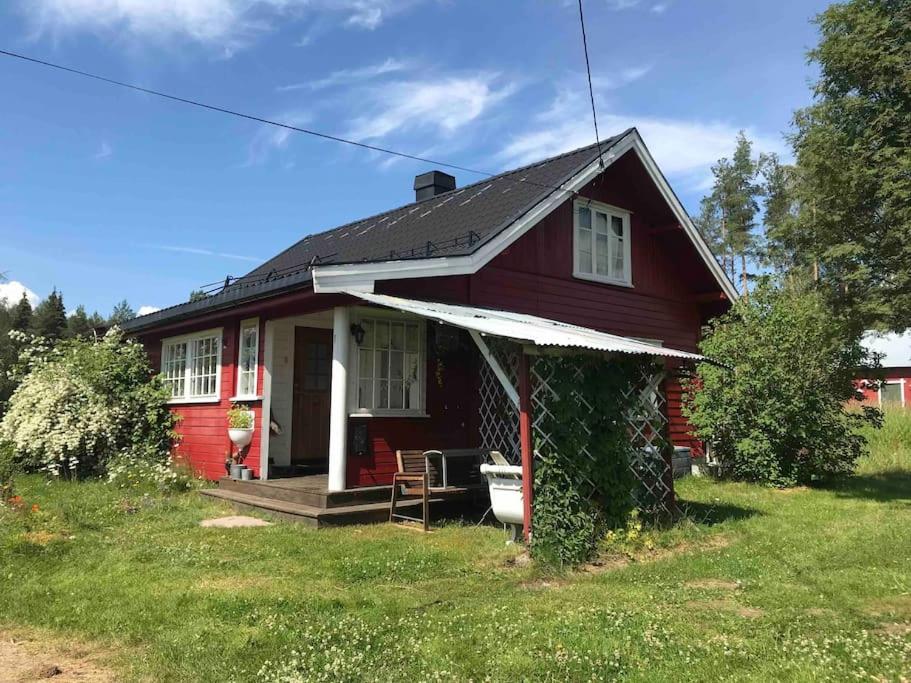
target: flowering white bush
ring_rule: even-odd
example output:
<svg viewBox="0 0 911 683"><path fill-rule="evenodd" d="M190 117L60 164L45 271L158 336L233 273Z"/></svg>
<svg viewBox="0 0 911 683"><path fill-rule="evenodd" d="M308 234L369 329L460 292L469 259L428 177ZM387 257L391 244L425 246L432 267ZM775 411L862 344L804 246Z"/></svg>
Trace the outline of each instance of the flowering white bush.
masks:
<svg viewBox="0 0 911 683"><path fill-rule="evenodd" d="M168 452L153 453L143 452L141 448L124 451L114 456L107 464L107 482L123 489L143 488L152 486L162 491L169 492L188 490L198 481L188 470L180 470L172 461Z"/></svg>
<svg viewBox="0 0 911 683"><path fill-rule="evenodd" d="M172 438L173 419L166 405L167 395L157 378L153 378L146 354L139 343L124 340L115 327L100 341L76 339L60 343L51 350L40 337L33 340L25 357L29 360L21 382L10 399L8 409L0 424L0 440L11 443L21 463L28 468L44 470L54 475L103 473L110 459L130 449L146 454L167 452Z"/></svg>

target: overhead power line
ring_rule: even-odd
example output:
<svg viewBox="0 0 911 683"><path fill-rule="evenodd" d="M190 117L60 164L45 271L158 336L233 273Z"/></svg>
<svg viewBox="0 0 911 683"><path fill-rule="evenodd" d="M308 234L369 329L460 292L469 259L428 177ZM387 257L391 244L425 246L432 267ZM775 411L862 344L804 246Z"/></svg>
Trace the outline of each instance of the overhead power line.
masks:
<svg viewBox="0 0 911 683"><path fill-rule="evenodd" d="M596 143L598 148L599 156L599 164L603 169L603 161L601 157L601 147L593 89L591 71L588 51L582 0L578 0L579 14L586 67L594 126Z"/></svg>
<svg viewBox="0 0 911 683"><path fill-rule="evenodd" d="M0 49L0 55L21 60L83 77L204 109L233 116L252 121L285 129L319 138L368 150L451 169L487 177L493 177L501 174L476 169L357 141L330 134L285 123L207 103L151 89L99 75L94 73L10 51ZM521 183L558 191L570 192L566 188L530 180L520 180L505 179L511 182ZM598 148L600 160L601 146L599 140Z"/></svg>
<svg viewBox="0 0 911 683"><path fill-rule="evenodd" d="M178 102L293 131L328 140L399 157L489 177L497 174L390 149L276 121L211 104L162 92L70 67L5 50L0 50L0 55L18 59L51 68L125 88Z"/></svg>
<svg viewBox="0 0 911 683"><path fill-rule="evenodd" d="M312 136L318 138L407 159L487 177L493 177L497 174L394 150L272 120L200 101L163 92L110 78L75 68L10 51L0 49L0 55L16 59L120 87L208 110ZM225 280L206 284L200 287L206 294L225 289L239 280L244 284L256 284L314 267L316 263L312 261L297 263L254 278L228 276ZM561 192L577 193L560 185L552 185L531 180L527 178L517 179L502 177L509 182L535 186ZM602 151L595 117L595 129L599 163L603 169ZM589 69L589 84L591 93L591 78ZM586 47L586 63L588 67L588 56ZM592 107L594 115L594 100L592 95ZM585 39L583 19L583 44ZM580 19L582 9L580 0Z"/></svg>

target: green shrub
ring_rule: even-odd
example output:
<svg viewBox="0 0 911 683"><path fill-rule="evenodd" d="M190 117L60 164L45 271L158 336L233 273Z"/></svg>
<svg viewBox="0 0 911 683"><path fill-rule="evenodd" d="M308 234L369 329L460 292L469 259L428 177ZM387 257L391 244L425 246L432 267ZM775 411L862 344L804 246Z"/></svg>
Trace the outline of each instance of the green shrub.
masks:
<svg viewBox="0 0 911 683"><path fill-rule="evenodd" d="M632 493L634 483L629 464L632 446L625 416L628 406L623 394L637 375L640 361L630 360L605 361L594 357L538 358L536 370L550 376L549 385L553 392L547 402L547 410L539 416L542 432L549 435L551 439L534 444L537 455L534 477L534 508L532 554L543 563L559 567L580 563L590 558L608 529L624 526L633 504ZM588 405L597 407L590 412ZM582 372L576 373L580 363Z"/></svg>
<svg viewBox="0 0 911 683"><path fill-rule="evenodd" d="M857 368L872 364L857 335L850 333L847 326L832 314L821 295L811 292L781 291L763 282L749 298L738 301L728 313L714 320L701 346L703 354L730 367L702 363L686 387L685 412L697 435L709 443L714 456L720 461L723 473L733 478L779 486L801 485L821 476L849 472L866 449L866 439L858 431L859 425L879 422L879 411L869 408L850 408L857 395L853 382Z"/></svg>
<svg viewBox="0 0 911 683"><path fill-rule="evenodd" d="M12 444L6 442L0 441L0 503L12 497L14 492L13 483L13 478L16 470L15 453Z"/></svg>
<svg viewBox="0 0 911 683"><path fill-rule="evenodd" d="M174 420L167 406L168 394L158 378L153 376L146 353L140 344L127 339L114 327L101 341L75 339L63 342L50 350L40 338L33 342L22 380L10 399L8 410L0 423L0 439L10 442L26 468L60 474L85 476L104 473L112 458L127 452L153 455L158 459L170 450Z"/></svg>

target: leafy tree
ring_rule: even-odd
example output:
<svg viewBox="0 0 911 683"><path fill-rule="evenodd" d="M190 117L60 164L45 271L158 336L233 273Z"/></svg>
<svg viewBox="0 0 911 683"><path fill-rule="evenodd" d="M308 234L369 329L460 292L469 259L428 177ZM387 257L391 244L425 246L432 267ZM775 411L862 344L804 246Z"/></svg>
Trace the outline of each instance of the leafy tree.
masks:
<svg viewBox="0 0 911 683"><path fill-rule="evenodd" d="M106 326L106 321L96 310L88 319L89 324L92 330L97 330Z"/></svg>
<svg viewBox="0 0 911 683"><path fill-rule="evenodd" d="M25 292L23 292L22 296L12 311L12 329L24 332L31 330L33 312L31 304Z"/></svg>
<svg viewBox="0 0 911 683"><path fill-rule="evenodd" d="M738 300L730 312L713 321L701 346L702 353L728 367L705 363L698 365L697 374L687 385L685 412L697 435L708 442L726 474L734 478L783 486L806 483L818 476L852 471L856 459L863 453L867 444L856 428L865 421L878 423L880 412L871 408L855 411L848 406L857 393L853 381L857 368L874 364L851 327L833 313L822 294L814 290L776 289L764 280L748 300Z"/></svg>
<svg viewBox="0 0 911 683"><path fill-rule="evenodd" d="M139 343L124 340L119 332L111 331L101 340L72 339L62 341L52 348L38 338L29 349L28 371L10 399L8 409L0 423L0 441L12 442L21 465L57 474L84 475L105 473L112 462L125 459L166 463L173 435L174 419L167 406L168 393L157 376L153 375L146 352Z"/></svg>
<svg viewBox="0 0 911 683"><path fill-rule="evenodd" d="M67 319L66 338L83 338L88 339L93 336L93 327L88 317L84 305L79 305L76 309Z"/></svg>
<svg viewBox="0 0 911 683"><path fill-rule="evenodd" d="M64 336L67 328L67 318L62 296L55 288L35 309L32 319L32 329L34 333L51 341L59 339Z"/></svg>
<svg viewBox="0 0 911 683"><path fill-rule="evenodd" d="M800 209L798 219L807 245L819 245L810 256L820 281L839 310L849 313L860 327L871 325L898 330L911 326L911 192L911 4L904 0L852 0L835 4L815 18L822 38L808 56L820 68L812 105L795 113L792 141L801 180L796 189Z"/></svg>
<svg viewBox="0 0 911 683"><path fill-rule="evenodd" d="M204 291L200 289L192 290L189 297L189 302L193 302L202 300L208 297L208 296Z"/></svg>
<svg viewBox="0 0 911 683"><path fill-rule="evenodd" d="M125 298L115 306L108 320L108 325L119 325L137 316L136 314Z"/></svg>

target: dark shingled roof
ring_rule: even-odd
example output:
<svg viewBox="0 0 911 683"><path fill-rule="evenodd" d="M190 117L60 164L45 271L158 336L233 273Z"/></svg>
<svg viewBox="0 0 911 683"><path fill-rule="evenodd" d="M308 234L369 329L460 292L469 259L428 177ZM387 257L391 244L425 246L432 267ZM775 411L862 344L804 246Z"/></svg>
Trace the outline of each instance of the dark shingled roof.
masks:
<svg viewBox="0 0 911 683"><path fill-rule="evenodd" d="M198 301L179 304L126 322L122 327L129 332L135 332L207 312L230 308L241 303L304 287L311 283L311 266L418 259L470 255L554 192L562 191L557 188L598 157L598 145L590 145L444 193L320 233L307 236L276 256L216 293ZM601 152L607 151L630 131L626 131L601 142Z"/></svg>

